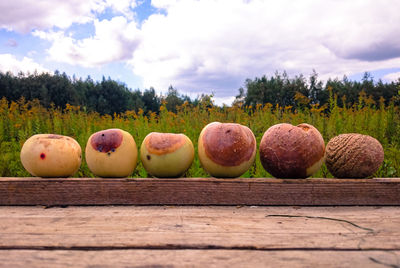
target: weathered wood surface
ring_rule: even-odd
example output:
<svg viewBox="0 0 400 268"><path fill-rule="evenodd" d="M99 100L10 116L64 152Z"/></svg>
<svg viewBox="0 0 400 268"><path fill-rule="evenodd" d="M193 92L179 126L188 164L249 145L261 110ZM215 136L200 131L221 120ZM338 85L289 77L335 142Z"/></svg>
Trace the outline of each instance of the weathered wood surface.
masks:
<svg viewBox="0 0 400 268"><path fill-rule="evenodd" d="M216 206L108 206L58 207L47 208L38 206L0 206L0 267L255 267L400 267L400 207L385 206L381 207L302 207Z"/></svg>
<svg viewBox="0 0 400 268"><path fill-rule="evenodd" d="M400 178L364 179L265 179L261 178L255 179L244 178L234 179L194 178L166 179L132 179L75 178L59 179L27 178L0 178L0 205L139 205L280 205L400 205Z"/></svg>
<svg viewBox="0 0 400 268"><path fill-rule="evenodd" d="M338 267L343 268L366 267L378 268L387 267L400 267L400 251L369 251L365 252L353 251L336 252L332 251L301 251L297 250L283 251L220 250L117 250L95 251L62 251L58 250L52 251L24 250L5 250L0 252L0 267L28 268L35 268L50 267L54 268L65 267L120 267L153 268L194 267L304 267Z"/></svg>
<svg viewBox="0 0 400 268"><path fill-rule="evenodd" d="M144 248L165 249L252 249L260 250L283 249L362 250L400 250L400 207L249 207L165 206L116 206L52 208L12 206L14 207L0 207L0 249L44 249L48 248L59 249L140 249Z"/></svg>

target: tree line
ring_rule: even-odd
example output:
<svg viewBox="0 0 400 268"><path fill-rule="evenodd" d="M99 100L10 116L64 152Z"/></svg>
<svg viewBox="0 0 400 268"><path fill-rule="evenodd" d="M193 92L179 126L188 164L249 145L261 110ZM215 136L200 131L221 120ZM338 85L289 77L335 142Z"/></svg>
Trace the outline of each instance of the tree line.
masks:
<svg viewBox="0 0 400 268"><path fill-rule="evenodd" d="M204 103L209 106L213 106L212 95L205 94L193 99L186 95L179 94L178 90L170 86L165 96L156 94L155 88L150 88L143 91L130 89L123 83L105 77L100 81L94 81L90 76L85 79L77 79L57 71L53 74L45 73L20 74L14 75L9 72L0 72L0 98L4 97L11 101L16 101L22 97L28 100L38 99L44 107L56 106L64 108L67 104L80 106L88 111L93 111L103 114L123 113L128 110L137 110L141 109L146 113L151 111L158 112L163 101L167 102L166 107L169 111L176 112L176 107L186 102L194 106ZM340 106L346 105L350 106L356 103L361 93L370 96L371 101L377 104L383 98L386 105L394 98L398 98L400 90L400 78L397 82L385 83L380 80L375 82L369 73L365 73L362 81L352 81L345 77L341 79L329 79L325 84L318 78L318 74L314 71L307 80L302 74L291 79L286 72L278 73L271 77L263 76L259 78L245 80L244 88L240 88L233 105L255 106L259 104L263 105L267 103L275 105L296 107L300 105L309 105L317 104L321 106L328 103L330 96L336 95Z"/></svg>
<svg viewBox="0 0 400 268"><path fill-rule="evenodd" d="M302 75L295 76L294 78L290 78L286 72L278 73L271 77L263 76L261 78L247 79L245 82L245 88L239 88L239 94L236 96L235 103L247 106L254 106L261 104L269 103L273 105L288 106L296 107L300 106L321 105L319 106L327 105L331 97L337 98L337 104L341 107L345 106L350 107L358 102L361 95L369 99L370 105L377 105L382 101L386 106L393 100L397 106L400 92L400 77L396 82L385 83L380 79L375 82L370 73L365 72L361 81L354 81L350 80L345 76L340 80L337 78L333 79L329 78L326 83L318 79L318 75L314 70L308 79Z"/></svg>
<svg viewBox="0 0 400 268"><path fill-rule="evenodd" d="M53 74L45 73L37 73L27 74L21 73L14 75L10 72L4 73L0 72L0 98L4 97L11 101L15 101L23 97L27 100L38 99L43 107L49 107L53 106L64 108L67 103L71 105L80 106L88 111L93 111L103 114L115 114L122 113L128 110L133 110L137 111L141 109L146 113L151 111L158 112L162 101L166 100L168 110L175 111L177 105L182 105L186 100L192 104L197 104L201 99L200 97L194 100L190 99L188 96L180 95L176 89L169 87L167 96L161 96L157 94L154 88L150 88L143 91L130 89L123 83L105 77L100 81L95 81L89 76L85 79L80 79L72 78L63 73L57 71Z"/></svg>

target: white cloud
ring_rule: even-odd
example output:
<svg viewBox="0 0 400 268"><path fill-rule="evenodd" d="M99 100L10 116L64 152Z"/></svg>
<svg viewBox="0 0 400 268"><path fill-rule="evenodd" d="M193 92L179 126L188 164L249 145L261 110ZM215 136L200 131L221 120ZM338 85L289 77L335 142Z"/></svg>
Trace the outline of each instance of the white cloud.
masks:
<svg viewBox="0 0 400 268"><path fill-rule="evenodd" d="M166 15L158 14L152 15L141 27L142 41L130 62L135 74L143 77L144 85L164 90L171 84L183 91L216 93L216 97L225 97L235 95L245 79L285 70L290 74L310 74L314 68L324 78L347 75L373 69L400 67L400 17L397 12L400 8L400 1L386 0L379 2L368 0L349 1L341 0L318 1L314 0L293 1L289 0L275 1L214 0L151 1L155 7L165 9Z"/></svg>
<svg viewBox="0 0 400 268"><path fill-rule="evenodd" d="M94 20L97 14L101 13L107 8L111 8L114 12L123 14L128 17L132 17L133 13L130 9L136 6L136 0L87 0L83 1L79 0L37 0L33 1L29 0L14 0L10 1L0 1L0 9L2 12L0 18L0 28L26 33L32 30L41 30L50 29L55 26L64 29L69 27L74 23L86 23Z"/></svg>
<svg viewBox="0 0 400 268"><path fill-rule="evenodd" d="M116 1L108 0L72 1L48 0L39 0L37 9L45 2L63 3L47 13L42 10L38 15L33 15L31 6L26 12L18 11L18 20L0 18L0 26L19 29L48 29L44 31L35 31L35 35L52 42L48 52L50 60L85 66L99 66L115 61L125 61L129 63L135 75L142 77L144 86L166 91L171 84L185 94L215 93L215 99L221 102L236 95L246 79L264 75L272 75L277 71L286 70L289 75L310 74L314 68L320 75L321 79L340 77L370 70L400 68L400 17L397 12L400 8L400 0L382 0L378 2L374 0L304 0L300 1L284 0L152 0L151 4L164 12L152 15L139 26L133 19L134 9L141 1L126 0ZM63 28L70 26L72 22L93 23L96 31L93 36L79 40L64 33ZM94 17L107 8L111 8L117 16L110 20L99 20ZM62 30L56 30L51 26L59 26ZM25 0L14 0L20 4ZM22 14L28 19L24 21Z"/></svg>
<svg viewBox="0 0 400 268"><path fill-rule="evenodd" d="M20 72L27 73L32 73L36 71L39 73L44 72L49 72L49 70L48 70L41 65L37 63L31 58L27 57L23 57L22 60L18 60L14 55L8 54L0 54L0 71L4 73L8 72L9 71L16 75Z"/></svg>
<svg viewBox="0 0 400 268"><path fill-rule="evenodd" d="M95 36L76 41L72 36L65 36L64 31L54 32L35 31L33 34L43 39L46 39L52 42L52 46L48 49L49 59L59 62L65 62L74 65L79 65L87 67L92 67L115 61L118 61L130 58L139 41L139 32L134 21L128 22L126 18L120 16L107 20L100 21L96 19L94 22L95 30Z"/></svg>
<svg viewBox="0 0 400 268"><path fill-rule="evenodd" d="M177 4L178 1L176 0L152 0L151 2L152 6L157 7L155 8L165 9Z"/></svg>
<svg viewBox="0 0 400 268"><path fill-rule="evenodd" d="M15 0L11 1L0 1L0 10L2 10L2 15L0 18L0 28L4 28L20 32L26 33L34 29L46 29L54 27L67 28L74 22L83 23L87 22L93 19L94 17L93 11L100 11L104 7L96 0L89 1L71 0L67 1L59 0L38 0L33 2L29 0Z"/></svg>
<svg viewBox="0 0 400 268"><path fill-rule="evenodd" d="M106 0L106 6L109 6L114 12L122 14L129 19L132 20L134 15L134 13L132 10L139 4L135 1L137 0Z"/></svg>
<svg viewBox="0 0 400 268"><path fill-rule="evenodd" d="M400 79L400 72L393 72L395 73L390 73L385 75L384 77L383 75L383 80L390 82L394 81L392 82L399 81Z"/></svg>
<svg viewBox="0 0 400 268"><path fill-rule="evenodd" d="M219 106L223 106L224 104L227 105L231 105L235 99L235 97L233 96L229 97L214 97L212 98L214 102L214 104L218 105Z"/></svg>

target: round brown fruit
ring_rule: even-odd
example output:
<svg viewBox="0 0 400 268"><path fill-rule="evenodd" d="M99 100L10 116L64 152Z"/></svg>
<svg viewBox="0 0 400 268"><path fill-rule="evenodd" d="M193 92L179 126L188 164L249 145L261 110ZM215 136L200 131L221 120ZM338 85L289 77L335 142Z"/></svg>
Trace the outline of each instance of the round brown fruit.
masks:
<svg viewBox="0 0 400 268"><path fill-rule="evenodd" d="M319 131L311 125L305 123L295 126L285 123L271 126L264 134L260 143L260 159L265 170L275 177L280 178L305 178L310 176L319 170L324 160L325 146L323 138Z"/></svg>
<svg viewBox="0 0 400 268"><path fill-rule="evenodd" d="M85 149L86 161L91 172L96 175L102 177L126 177L133 173L137 163L138 152L135 141L131 134L120 129L106 129L92 134L89 138Z"/></svg>
<svg viewBox="0 0 400 268"><path fill-rule="evenodd" d="M190 167L194 158L194 149L193 144L187 136L183 134L164 133L152 132L146 136L142 143L140 151L142 164L148 173L155 177L181 177Z"/></svg>
<svg viewBox="0 0 400 268"><path fill-rule="evenodd" d="M215 177L238 177L245 173L254 162L256 153L256 140L254 134L248 127L234 123L225 123L213 122L204 127L200 134L198 145L198 152L200 161L204 169L211 175Z"/></svg>
<svg viewBox="0 0 400 268"><path fill-rule="evenodd" d="M364 178L372 176L379 168L384 159L384 153L382 145L373 137L366 135L351 133L349 134L342 134L331 139L326 146L326 165L328 169L332 174L334 176L338 178Z"/></svg>
<svg viewBox="0 0 400 268"><path fill-rule="evenodd" d="M43 177L67 177L71 176L77 172L81 164L81 147L75 139L65 136L53 134L38 134L32 136L26 140L21 149L20 156L22 164L27 171L34 176Z"/></svg>

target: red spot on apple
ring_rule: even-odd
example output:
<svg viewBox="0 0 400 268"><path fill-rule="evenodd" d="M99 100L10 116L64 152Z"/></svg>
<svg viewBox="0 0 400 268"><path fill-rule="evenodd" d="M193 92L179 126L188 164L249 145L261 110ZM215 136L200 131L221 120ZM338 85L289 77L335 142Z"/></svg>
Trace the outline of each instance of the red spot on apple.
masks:
<svg viewBox="0 0 400 268"><path fill-rule="evenodd" d="M46 155L43 153L41 153L40 156L41 159L45 159Z"/></svg>
<svg viewBox="0 0 400 268"><path fill-rule="evenodd" d="M121 145L123 138L123 136L120 130L116 129L110 129L106 130L100 131L94 134L91 140L91 145L95 150L100 152L107 153L110 151L113 151Z"/></svg>

